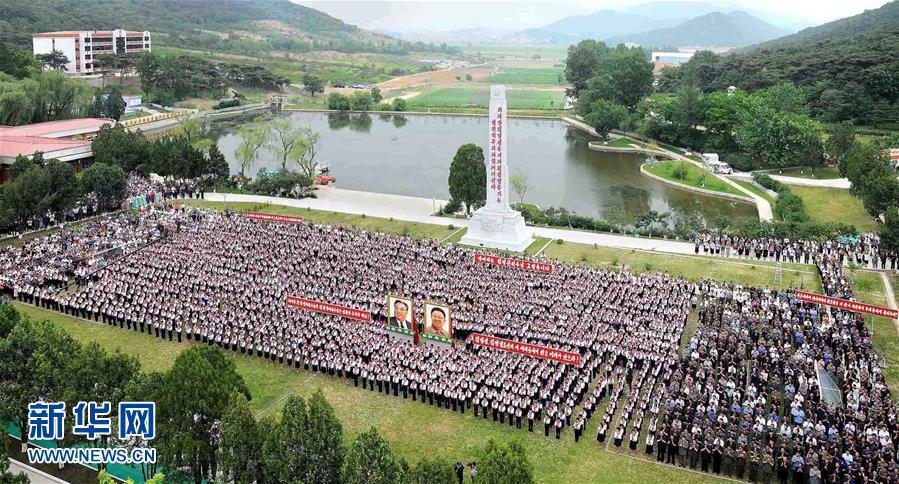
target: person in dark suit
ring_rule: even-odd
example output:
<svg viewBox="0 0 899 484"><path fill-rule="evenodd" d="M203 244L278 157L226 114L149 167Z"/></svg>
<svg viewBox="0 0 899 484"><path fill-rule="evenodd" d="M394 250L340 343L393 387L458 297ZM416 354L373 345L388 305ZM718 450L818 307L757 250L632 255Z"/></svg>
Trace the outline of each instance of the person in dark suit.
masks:
<svg viewBox="0 0 899 484"><path fill-rule="evenodd" d="M409 305L406 301L399 299L395 299L393 303L393 316L390 317L387 324L391 327L399 328L411 331L413 329L411 319L409 312Z"/></svg>

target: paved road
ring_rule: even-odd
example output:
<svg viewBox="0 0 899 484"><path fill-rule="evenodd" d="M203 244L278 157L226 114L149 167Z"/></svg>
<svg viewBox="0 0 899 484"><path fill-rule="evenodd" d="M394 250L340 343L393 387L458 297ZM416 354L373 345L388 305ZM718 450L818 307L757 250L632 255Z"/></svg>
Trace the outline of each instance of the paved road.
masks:
<svg viewBox="0 0 899 484"><path fill-rule="evenodd" d="M206 192L205 199L212 201L263 203L346 213L364 214L376 217L393 218L397 220L442 225L452 224L458 227L467 227L469 220L432 216L447 201L341 189L330 187L324 187L318 190L318 198L291 199L253 195L215 193ZM622 248L657 251L681 254L693 254L693 244L687 242L633 237L603 233L540 227L532 227L534 235L577 243Z"/></svg>
<svg viewBox="0 0 899 484"><path fill-rule="evenodd" d="M851 184L847 178L829 179L824 180L818 179L810 179L777 175L767 173L772 178L785 184L803 186L847 189L851 188ZM731 175L731 177L751 181L753 177L751 173L742 172Z"/></svg>

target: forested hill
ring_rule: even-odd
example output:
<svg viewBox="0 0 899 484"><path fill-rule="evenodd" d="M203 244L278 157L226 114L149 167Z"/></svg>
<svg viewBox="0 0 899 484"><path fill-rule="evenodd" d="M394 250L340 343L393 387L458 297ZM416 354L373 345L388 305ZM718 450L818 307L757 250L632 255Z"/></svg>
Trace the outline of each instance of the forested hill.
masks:
<svg viewBox="0 0 899 484"><path fill-rule="evenodd" d="M773 48L801 44L832 41L850 38L880 29L887 29L899 23L899 1L892 1L877 9L869 10L857 15L838 20L825 24L805 29L799 32L752 46L746 49Z"/></svg>
<svg viewBox="0 0 899 484"><path fill-rule="evenodd" d="M30 49L32 32L71 30L102 30L116 28L152 31L155 45L210 51L227 52L255 55L276 51L305 52L315 50L335 50L343 52L370 52L403 53L413 49L425 50L429 46L415 45L353 26L319 11L284 0L0 0L0 42L10 42Z"/></svg>
<svg viewBox="0 0 899 484"><path fill-rule="evenodd" d="M790 82L803 87L807 101L817 118L827 121L852 120L859 123L899 128L899 36L899 2L894 2L879 9L818 27L811 34L806 30L806 39L795 39L772 46L754 48L721 56L705 53L684 65L697 68L703 89L708 92L726 89L730 86L752 91ZM678 71L670 71L669 76L678 77Z"/></svg>
<svg viewBox="0 0 899 484"><path fill-rule="evenodd" d="M728 13L714 12L692 19L673 27L663 28L641 33L616 36L608 39L608 43L615 44L622 42L635 42L642 45L663 46L727 46L731 47L744 46L785 35L788 31L759 19L745 12L738 11Z"/></svg>

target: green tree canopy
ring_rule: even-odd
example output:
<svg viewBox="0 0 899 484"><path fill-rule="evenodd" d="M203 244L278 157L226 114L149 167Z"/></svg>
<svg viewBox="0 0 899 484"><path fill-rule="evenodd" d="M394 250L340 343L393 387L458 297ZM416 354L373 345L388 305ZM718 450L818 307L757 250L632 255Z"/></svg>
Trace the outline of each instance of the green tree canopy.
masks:
<svg viewBox="0 0 899 484"><path fill-rule="evenodd" d="M122 202L127 194L127 181L124 173L121 167L102 163L94 163L83 172L80 178L80 191L83 193L96 193L101 206L108 208L113 207Z"/></svg>
<svg viewBox="0 0 899 484"><path fill-rule="evenodd" d="M490 439L484 448L485 457L478 465L478 480L484 484L529 484L534 482L533 475L533 466L528 460L524 446L519 440L514 440L506 444L496 442L494 439Z"/></svg>
<svg viewBox="0 0 899 484"><path fill-rule="evenodd" d="M315 94L324 92L324 84L320 77L310 73L305 73L302 80L303 81L304 89L309 92L311 96L315 97Z"/></svg>
<svg viewBox="0 0 899 484"><path fill-rule="evenodd" d="M218 457L219 469L221 475L226 482L233 482L237 484L252 484L260 481L262 464L261 450L263 438L258 425L250 410L247 398L238 391L232 394L219 427L221 432Z"/></svg>
<svg viewBox="0 0 899 484"><path fill-rule="evenodd" d="M371 427L368 431L359 434L354 440L347 453L346 460L343 466L341 476L341 482L345 484L392 484L403 481L403 467L398 458L394 455L386 441L379 433L375 427Z"/></svg>
<svg viewBox="0 0 899 484"><path fill-rule="evenodd" d="M448 182L450 195L455 200L465 204L466 213L470 214L472 209L486 204L486 183L487 177L483 151L479 146L470 143L460 146L451 162Z"/></svg>
<svg viewBox="0 0 899 484"><path fill-rule="evenodd" d="M406 482L410 484L454 484L456 481L452 466L444 459L438 457L436 458L425 458L421 460L412 468L407 476Z"/></svg>
<svg viewBox="0 0 899 484"><path fill-rule="evenodd" d="M585 39L574 45L568 47L567 55L564 74L566 80L572 85L570 95L578 97L582 91L587 88L587 82L596 75L600 61L609 53L609 48L602 42L590 39Z"/></svg>
<svg viewBox="0 0 899 484"><path fill-rule="evenodd" d="M608 139L609 132L614 129L618 129L627 117L628 113L627 108L621 105L601 99L594 102L591 106L591 112L585 117L585 121L596 130L597 134L604 139Z"/></svg>
<svg viewBox="0 0 899 484"><path fill-rule="evenodd" d="M602 98L622 105L630 109L634 108L640 100L652 92L653 74L653 65L645 56L641 48L635 49L617 49L601 59L596 68L596 75L588 81L589 88L598 92Z"/></svg>

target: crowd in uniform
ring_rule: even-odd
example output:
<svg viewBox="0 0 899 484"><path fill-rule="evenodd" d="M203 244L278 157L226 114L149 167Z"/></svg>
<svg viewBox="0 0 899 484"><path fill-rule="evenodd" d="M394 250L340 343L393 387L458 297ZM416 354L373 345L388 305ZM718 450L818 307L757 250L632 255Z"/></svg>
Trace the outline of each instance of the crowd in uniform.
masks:
<svg viewBox="0 0 899 484"><path fill-rule="evenodd" d="M795 301L791 293L706 281L695 284L662 274L638 274L554 263L552 273L524 271L476 263L471 249L335 226L262 222L231 214L162 205L151 206L135 217L109 216L89 226L78 243L64 232L0 252L0 268L19 267L0 281L14 297L67 313L167 339L184 339L347 379L362 388L412 400L557 438L569 426L579 442L589 425L600 445L623 447L666 463L758 482L899 482L894 439L898 431L896 413L868 330L858 314ZM791 257L817 264L827 295L854 297L842 271L845 263L876 252L876 242L865 235L856 244L777 241L729 241L723 244L749 257ZM453 330L458 345L416 345L385 331L387 293L415 300L413 311L421 320L424 300L451 306ZM580 367L473 345L467 337L474 332L580 353ZM372 321L362 322L286 306L289 295L372 312ZM79 251L125 244L136 241L130 255L99 268L85 269ZM698 314L697 328L679 351L691 306ZM836 400L822 392L822 374L841 390ZM75 289L63 292L54 288L77 276ZM707 238L710 250L718 243Z"/></svg>
<svg viewBox="0 0 899 484"><path fill-rule="evenodd" d="M297 225L257 222L238 215L152 206L132 222L136 234L145 226L145 238L157 241L90 275L73 291L53 292L57 278L20 285L18 279L7 282L17 297L72 314L169 339L185 338L267 358L279 363L322 371L352 379L356 385L444 407L513 426L534 428L536 422L548 421L557 434L572 423L574 410L584 398L593 377L616 360L659 361L672 358L687 315L691 285L680 279L557 265L552 274L512 270L473 262L472 251L455 246L351 229L305 223ZM584 363L579 367L461 343L455 347L417 346L391 336L384 329L387 293L413 298L419 316L425 301L437 301L452 307L454 335L462 341L474 331L580 353ZM371 311L375 318L367 324L286 306L288 295ZM159 225L176 221L179 228L163 239ZM67 262L59 273L75 274L78 268ZM49 238L34 243L60 247L60 240ZM65 248L40 260L45 263L67 253Z"/></svg>

